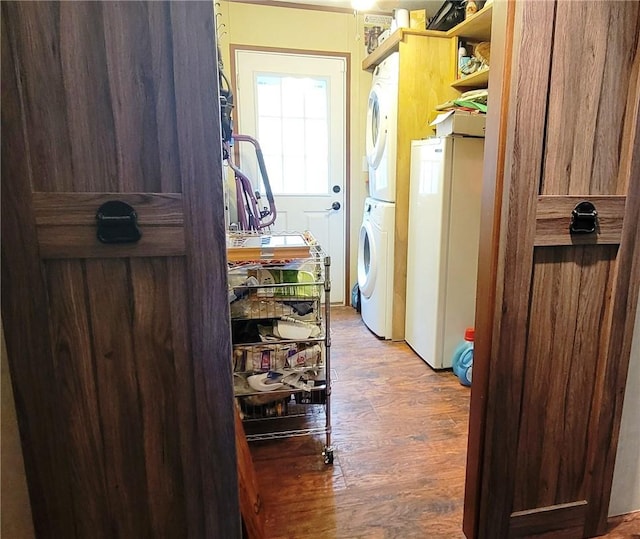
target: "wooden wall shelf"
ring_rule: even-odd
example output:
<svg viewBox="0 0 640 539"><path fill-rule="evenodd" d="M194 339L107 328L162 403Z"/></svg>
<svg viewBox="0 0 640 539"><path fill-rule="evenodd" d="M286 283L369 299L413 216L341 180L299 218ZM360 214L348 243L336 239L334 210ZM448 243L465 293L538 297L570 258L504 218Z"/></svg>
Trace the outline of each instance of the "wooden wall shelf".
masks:
<svg viewBox="0 0 640 539"><path fill-rule="evenodd" d="M489 41L491 37L491 32L492 10L493 4L491 3L466 20L449 30L445 32L430 30L423 30L404 28L399 28L390 35L385 41L363 60L361 69L371 71L382 61L392 53L399 51L399 44L406 40L406 36L411 35L447 38L452 38L456 37L481 41Z"/></svg>
<svg viewBox="0 0 640 539"><path fill-rule="evenodd" d="M452 87L462 91L467 89L474 88L485 88L488 86L489 76L489 68L486 68L479 71L470 75L463 77L455 81L451 85Z"/></svg>
<svg viewBox="0 0 640 539"><path fill-rule="evenodd" d="M481 41L490 41L491 37L492 12L493 4L491 3L470 17L446 32L447 37L456 37Z"/></svg>
<svg viewBox="0 0 640 539"><path fill-rule="evenodd" d="M391 54L399 50L399 44L406 41L406 37L411 35L420 36L426 36L446 38L450 37L447 32L420 30L405 28L398 28L379 46L363 60L362 65L363 70L373 71L376 66Z"/></svg>

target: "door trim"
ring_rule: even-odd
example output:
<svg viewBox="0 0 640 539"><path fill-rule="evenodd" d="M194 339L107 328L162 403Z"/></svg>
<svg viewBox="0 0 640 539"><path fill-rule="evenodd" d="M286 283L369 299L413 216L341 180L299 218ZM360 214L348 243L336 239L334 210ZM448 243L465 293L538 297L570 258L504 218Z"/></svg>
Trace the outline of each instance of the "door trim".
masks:
<svg viewBox="0 0 640 539"><path fill-rule="evenodd" d="M348 306L351 287L349 286L350 278L350 266L351 260L349 255L351 246L351 154L351 54L347 53L328 51L284 48L278 47L269 47L231 43L229 47L230 67L230 79L233 93L237 96L236 77L237 73L236 60L236 51L281 53L286 54L319 56L345 59L345 115L345 178L344 195L345 207L350 209L345 214L345 250L344 254L345 264L344 288L345 294L343 298L336 298ZM236 147L235 160L239 162L238 148Z"/></svg>

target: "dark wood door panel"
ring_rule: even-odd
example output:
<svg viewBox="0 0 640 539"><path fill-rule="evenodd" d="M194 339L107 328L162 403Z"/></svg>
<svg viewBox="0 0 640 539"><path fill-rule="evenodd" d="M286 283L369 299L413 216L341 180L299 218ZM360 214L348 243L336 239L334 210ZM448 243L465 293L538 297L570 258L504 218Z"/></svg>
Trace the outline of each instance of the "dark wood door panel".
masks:
<svg viewBox="0 0 640 539"><path fill-rule="evenodd" d="M103 436L92 342L90 318L87 308L87 286L83 264L69 261L60 261L46 264L45 269L49 306L48 310L51 330L51 347L54 360L56 385L61 387L56 407L64 421L55 423L59 437L66 440L65 450L72 465L69 479L70 489L69 505L73 508L78 535L87 537L99 530L109 530L111 526L109 515L104 509L108 499Z"/></svg>
<svg viewBox="0 0 640 539"><path fill-rule="evenodd" d="M132 304L129 294L131 287L128 275L127 260L88 260L85 264L87 287L87 301L91 324L92 340L96 370L98 406L100 411L105 455L105 473L107 480L108 504L118 536L149 536L151 531L150 514L147 506L149 492L146 484L144 443L145 429L140 413L141 401L138 385L138 375L133 347L132 314Z"/></svg>
<svg viewBox="0 0 640 539"><path fill-rule="evenodd" d="M584 469L593 436L589 431L592 425L594 393L599 389L596 383L605 337L600 329L606 324L617 251L617 246L596 247L587 246L568 249L551 247L535 249L530 318L537 323L531 324L527 340L527 352L523 375L522 416L519 429L513 512L574 502L587 498Z"/></svg>
<svg viewBox="0 0 640 539"><path fill-rule="evenodd" d="M624 225L620 245L614 286L611 292L611 323L607 342L603 352L609 360L602 367L602 389L593 408L598 411L597 425L594 429L594 446L598 449L590 454L588 465L593 472L590 481L590 494L593 510L587 513L585 530L591 534L604 533L607 523L607 510L610 500L625 389L628 372L632 341L636 319L636 310L640 289L640 180L640 94L640 42L638 44L634 69L635 97L634 103L635 121L629 123L629 144L623 157L623 169L627 180L628 191Z"/></svg>
<svg viewBox="0 0 640 539"><path fill-rule="evenodd" d="M153 192L160 191L160 177L161 161L159 152L156 101L157 90L153 81L162 82L153 71L153 55L148 21L148 10L151 4L137 3L125 12L115 3L106 2L101 4L105 38L105 57L113 115L115 137L118 145L117 162L121 189L125 191L140 191ZM135 43L130 43L130 36L135 36Z"/></svg>
<svg viewBox="0 0 640 539"><path fill-rule="evenodd" d="M505 55L512 63L502 69L509 82L508 102L501 108L498 166L505 174L498 181L499 231L480 240L489 244L497 274L490 291L479 288L478 303L493 297L492 326L477 334L478 388L475 377L471 402L472 416L486 421L485 433L471 429L468 463L476 469L467 474L467 501L479 494L481 507L465 518L465 532L476 537L586 537L604 533L620 418L640 276L640 239L637 202L640 191L640 7L637 2L540 2L526 0L508 5L513 18L513 51ZM594 234L570 235L571 211L578 202L590 200L597 206L599 222ZM575 50L590 65L575 69ZM524 56L532 60L525 66L520 62Z"/></svg>
<svg viewBox="0 0 640 539"><path fill-rule="evenodd" d="M171 307L171 301L183 302L171 290L169 280L172 273L162 258L132 260L50 261L46 267L54 356L56 360L56 380L62 388L59 405L66 420L60 426L72 466L71 489L78 537L96 536L141 537L182 536L188 528L186 491L196 487L193 476L186 478L183 470L194 458L195 421L193 406L193 374L184 351L185 319L171 313L183 311L181 307ZM175 324L182 326L174 332Z"/></svg>
<svg viewBox="0 0 640 539"><path fill-rule="evenodd" d="M169 272L165 260L155 258L145 259L135 258L130 261L130 274L133 305L132 312L132 329L139 400L139 409L144 431L145 470L148 490L155 493L148 501L154 536L180 534L186 529L184 464L181 453L181 434L183 430L195 428L195 421L191 420L182 425L179 402L183 400L188 401L188 395L193 395L193 374L189 369L179 377L175 375L179 368L175 362L186 359L174 353L173 334L173 322L170 303L174 297L170 295Z"/></svg>
<svg viewBox="0 0 640 539"><path fill-rule="evenodd" d="M521 399L524 381L522 375L525 358L527 329L525 324L529 311L529 297L527 293L516 294L512 291L529 291L531 286L536 207L539 186L537 181L543 162L545 120L555 6L550 2L533 3L505 4L513 12L507 15L513 50L505 53L511 64L503 66L509 81L508 102L501 110L499 145L498 168L504 176L496 180L501 187L495 192L501 220L490 237L481 239L481 245L491 245L495 267L495 292L479 286L477 305L482 305L485 297L492 296L494 323L477 336L477 350L484 350L486 355L474 354L474 363L487 374L479 374L484 383L483 388L474 380L471 397L471 415L478 408L477 423L470 425L470 440L481 439L469 452L468 467L476 467L476 472L467 473L465 516L467 534L481 538L508 537L515 485L514 480L517 455L513 449L518 443ZM517 69L520 51L529 51L536 48L535 60L525 70ZM472 432L475 425L484 427L482 431ZM494 488L497 482L502 482L502 488ZM514 129L514 125L527 127ZM509 181L519 177L522 181Z"/></svg>
<svg viewBox="0 0 640 539"><path fill-rule="evenodd" d="M37 2L3 2L2 7L2 21L12 21L3 34L3 63L7 69L6 74L11 73L17 86L11 90L12 108L20 119L20 128L29 142L23 151L29 153L29 165L28 178L32 188L43 190L52 185L62 191L74 191L74 169L69 130L69 123L59 44L59 9L61 4L50 3L46 7ZM4 75L3 86L15 82ZM3 118L8 110L3 107ZM4 60L11 61L11 68Z"/></svg>
<svg viewBox="0 0 640 539"><path fill-rule="evenodd" d="M90 536L98 530L108 530L120 537L181 536L188 527L188 498L184 492L197 487L197 480L183 471L194 459L195 429L193 371L186 349L185 337L187 329L184 305L184 261L179 259L135 258L130 260L48 261L45 267L57 382L62 387L60 404L65 421L62 435L68 440L67 448L74 472L71 477L76 526L86 532L78 536Z"/></svg>
<svg viewBox="0 0 640 539"><path fill-rule="evenodd" d="M6 2L2 3L2 229L3 315L36 531L41 537L238 537L240 532L235 455L223 207L223 190L212 4L205 1L180 4L165 2L96 2L40 3ZM136 244L104 245L96 240L96 211L106 200L124 200L136 209L143 238Z"/></svg>
<svg viewBox="0 0 640 539"><path fill-rule="evenodd" d="M22 100L25 104L25 128L32 143L34 191L116 191L141 192L180 191L173 71L170 59L172 54L169 7L163 2L134 2L125 10L116 2L76 2L72 4L47 2L9 4L5 9L8 14L29 30L18 37L10 34L13 48L21 57Z"/></svg>
<svg viewBox="0 0 640 539"><path fill-rule="evenodd" d="M619 170L623 150L624 124L633 118L628 101L634 66L640 11L640 3L633 1L612 2L601 0L579 3L559 1L556 6L547 120L544 173L541 184L541 194L604 195L624 194L626 188Z"/></svg>
<svg viewBox="0 0 640 539"><path fill-rule="evenodd" d="M55 379L55 366L48 354L50 345L45 296L45 285L41 277L41 268L32 262L38 258L37 242L31 241L35 236L35 224L25 203L30 197L30 168L26 159L27 145L22 127L22 114L19 98L19 83L16 75L17 63L9 42L9 22L6 13L8 3L1 4L2 106L2 193L1 197L2 247L2 316L15 401L23 447L25 467L28 471L28 484L32 512L48 523L48 530L44 530L34 522L35 531L62 538L73 518L69 484L56 481L59 474L70 474L67 458L57 430L59 411L57 407L57 387L50 382ZM13 359L19 362L21 369L11 368ZM9 178L22 179L9 187ZM23 396L20 389L29 387L29 393ZM48 459L40 458L43 453Z"/></svg>

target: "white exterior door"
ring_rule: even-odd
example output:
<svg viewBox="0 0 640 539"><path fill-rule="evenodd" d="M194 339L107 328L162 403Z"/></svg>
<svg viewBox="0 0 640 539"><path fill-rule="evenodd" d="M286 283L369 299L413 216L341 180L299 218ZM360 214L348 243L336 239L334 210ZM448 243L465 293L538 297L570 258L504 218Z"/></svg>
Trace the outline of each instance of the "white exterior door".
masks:
<svg viewBox="0 0 640 539"><path fill-rule="evenodd" d="M278 215L271 231L311 231L331 258L332 291L331 295L333 302L342 302L345 297L345 239L346 113L346 60L341 58L310 55L236 50L236 84L237 100L235 113L236 133L257 137L262 149ZM240 167L255 183L256 190L263 192L254 152L252 146L240 143Z"/></svg>

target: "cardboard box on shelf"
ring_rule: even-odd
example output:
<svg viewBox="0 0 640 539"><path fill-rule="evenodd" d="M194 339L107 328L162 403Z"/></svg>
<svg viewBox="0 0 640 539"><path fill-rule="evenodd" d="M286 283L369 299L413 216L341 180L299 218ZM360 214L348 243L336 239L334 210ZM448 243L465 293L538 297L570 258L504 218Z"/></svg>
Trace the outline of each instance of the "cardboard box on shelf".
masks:
<svg viewBox="0 0 640 539"><path fill-rule="evenodd" d="M263 234L238 233L227 235L227 259L232 262L271 259L283 259L306 258L311 255L311 243L308 237L303 234L293 233Z"/></svg>
<svg viewBox="0 0 640 539"><path fill-rule="evenodd" d="M455 134L479 137L485 137L485 126L486 114L455 110L451 110L440 114L436 118L430 125L435 127L437 137Z"/></svg>
<svg viewBox="0 0 640 539"><path fill-rule="evenodd" d="M410 10L410 28L413 29L426 30L426 9L421 9L419 10Z"/></svg>

